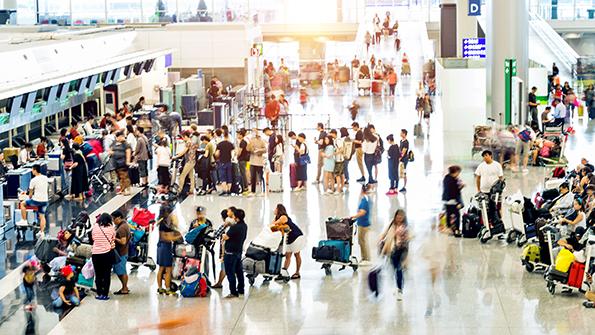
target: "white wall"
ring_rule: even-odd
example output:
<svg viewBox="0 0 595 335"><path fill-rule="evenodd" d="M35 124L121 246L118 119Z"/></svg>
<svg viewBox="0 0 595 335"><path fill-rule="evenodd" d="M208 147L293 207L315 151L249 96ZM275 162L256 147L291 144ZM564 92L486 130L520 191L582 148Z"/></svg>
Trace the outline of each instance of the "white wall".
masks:
<svg viewBox="0 0 595 335"><path fill-rule="evenodd" d="M137 46L145 49L158 48L175 48L176 51L173 56L173 68L209 68L244 67L244 59L248 57L254 38L253 29L242 24L227 24L223 25L213 24L188 23L182 24L168 25L164 27L137 29L138 35L136 42Z"/></svg>
<svg viewBox="0 0 595 335"><path fill-rule="evenodd" d="M548 68L530 68L529 71L528 81L530 81L526 87L528 92L533 86L537 87L537 96L548 96Z"/></svg>
<svg viewBox="0 0 595 335"><path fill-rule="evenodd" d="M486 72L484 68L470 69L444 69L440 63L436 61L436 81L440 102L442 108L444 157L448 159L467 159L471 157L471 150L474 130L474 126L486 124Z"/></svg>

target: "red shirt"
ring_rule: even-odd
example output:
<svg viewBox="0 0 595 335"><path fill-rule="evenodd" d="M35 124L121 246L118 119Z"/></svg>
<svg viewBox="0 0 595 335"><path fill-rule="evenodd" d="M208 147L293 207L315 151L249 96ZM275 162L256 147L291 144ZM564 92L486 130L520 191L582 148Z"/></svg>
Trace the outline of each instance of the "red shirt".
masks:
<svg viewBox="0 0 595 335"><path fill-rule="evenodd" d="M278 101L276 100L271 100L266 104L265 109L265 115L267 119L272 120L276 120L278 117L280 113L280 105Z"/></svg>
<svg viewBox="0 0 595 335"><path fill-rule="evenodd" d="M40 157L45 157L47 151L45 145L43 143L39 143L37 146L36 151L37 156Z"/></svg>
<svg viewBox="0 0 595 335"><path fill-rule="evenodd" d="M76 128L71 128L70 133L70 138L74 140L74 139L80 135L77 130Z"/></svg>

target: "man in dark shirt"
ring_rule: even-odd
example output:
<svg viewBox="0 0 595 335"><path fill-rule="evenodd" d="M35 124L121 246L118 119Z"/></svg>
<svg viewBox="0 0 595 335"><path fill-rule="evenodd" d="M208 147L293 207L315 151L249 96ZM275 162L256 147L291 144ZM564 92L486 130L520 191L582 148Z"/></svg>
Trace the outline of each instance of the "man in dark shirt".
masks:
<svg viewBox="0 0 595 335"><path fill-rule="evenodd" d="M358 166L362 177L357 180L357 182L361 183L365 182L364 171L364 167L363 156L364 156L362 147L363 137L363 132L358 123L353 121L352 128L355 133L354 146Z"/></svg>
<svg viewBox="0 0 595 335"><path fill-rule="evenodd" d="M407 182L406 169L408 163L409 155L408 156L409 148L409 143L407 139L407 135L408 133L406 129L401 129L401 138L399 147L401 151L401 162L399 170L400 176L403 180L403 187L398 191L402 192L406 192L406 186Z"/></svg>
<svg viewBox="0 0 595 335"><path fill-rule="evenodd" d="M217 146L215 156L218 159L219 177L220 182L221 180L222 192L218 195L222 196L231 195L231 188L233 181L233 174L231 158L232 158L232 152L234 149L234 145L231 143L228 130L224 130L223 139Z"/></svg>
<svg viewBox="0 0 595 335"><path fill-rule="evenodd" d="M129 293L129 290L127 286L128 280L128 276L126 266L128 259L128 251L130 242L131 234L130 228L122 213L119 210L112 213L112 219L116 227L116 236L115 240L116 248L120 256L120 262L113 265L113 271L118 277L122 285L122 288L114 293L116 295L125 295Z"/></svg>
<svg viewBox="0 0 595 335"><path fill-rule="evenodd" d="M225 270L229 284L230 294L225 298L234 298L244 294L244 276L242 266L241 258L243 251L243 247L247 234L247 226L244 220L245 216L245 212L242 210L231 206L228 211L228 217L232 218L235 222L222 237L224 244L224 264Z"/></svg>
<svg viewBox="0 0 595 335"><path fill-rule="evenodd" d="M248 188L248 181L246 172L247 166L248 161L249 163L250 158L250 154L247 149L248 143L245 139L246 133L247 133L246 129L239 129L237 136L239 145L237 156L240 174L242 181L242 189L247 192Z"/></svg>
<svg viewBox="0 0 595 335"><path fill-rule="evenodd" d="M274 166L272 159L275 149L276 143L276 136L275 131L274 131L268 127L267 127L263 129L263 134L268 137L268 143L267 150L269 162L271 167Z"/></svg>
<svg viewBox="0 0 595 335"><path fill-rule="evenodd" d="M532 88L528 96L528 101L529 113L528 118L529 116L531 117L531 121L538 122L538 116L537 107L539 104L537 101L536 93L537 89L536 87L532 87Z"/></svg>
<svg viewBox="0 0 595 335"><path fill-rule="evenodd" d="M317 171L317 175L316 180L312 184L316 184L320 183L324 158L324 149L325 147L324 142L324 138L328 137L327 136L327 132L324 130L324 126L323 123L318 123L317 126L317 131L320 133L316 142L318 146L319 156L318 154Z"/></svg>

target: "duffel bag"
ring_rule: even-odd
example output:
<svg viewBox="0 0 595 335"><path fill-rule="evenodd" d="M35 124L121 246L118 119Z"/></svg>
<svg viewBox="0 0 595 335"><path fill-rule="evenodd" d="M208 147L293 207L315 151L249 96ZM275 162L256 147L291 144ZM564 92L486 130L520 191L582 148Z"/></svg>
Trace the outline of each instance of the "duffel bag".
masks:
<svg viewBox="0 0 595 335"><path fill-rule="evenodd" d="M266 273L266 264L265 260L257 260L259 261L246 257L242 260L242 266L245 273L250 274L262 274Z"/></svg>
<svg viewBox="0 0 595 335"><path fill-rule="evenodd" d="M270 251L267 249L263 247L251 243L246 251L246 257L258 261L265 260L268 258Z"/></svg>
<svg viewBox="0 0 595 335"><path fill-rule="evenodd" d="M316 260L318 260L339 261L341 257L341 254L339 250L333 246L328 246L324 245L326 246L314 247L313 246L312 253L312 258Z"/></svg>
<svg viewBox="0 0 595 335"><path fill-rule="evenodd" d="M351 239L353 228L352 223L350 219L339 219L329 218L326 222L326 226L327 238L330 240L347 240Z"/></svg>

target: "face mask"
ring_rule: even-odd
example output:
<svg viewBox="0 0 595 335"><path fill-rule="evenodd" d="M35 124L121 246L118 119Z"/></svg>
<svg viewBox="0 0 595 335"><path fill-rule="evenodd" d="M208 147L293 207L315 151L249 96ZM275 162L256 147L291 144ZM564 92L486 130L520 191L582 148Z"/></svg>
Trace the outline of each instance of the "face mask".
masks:
<svg viewBox="0 0 595 335"><path fill-rule="evenodd" d="M226 223L231 224L235 224L235 220L233 218L227 217L225 220Z"/></svg>

